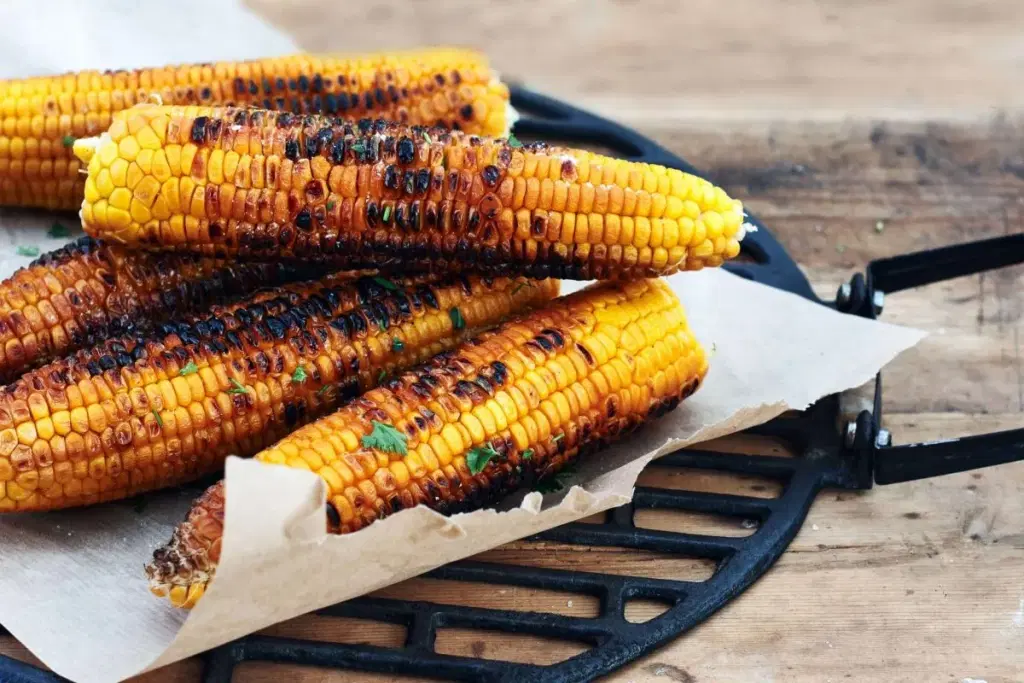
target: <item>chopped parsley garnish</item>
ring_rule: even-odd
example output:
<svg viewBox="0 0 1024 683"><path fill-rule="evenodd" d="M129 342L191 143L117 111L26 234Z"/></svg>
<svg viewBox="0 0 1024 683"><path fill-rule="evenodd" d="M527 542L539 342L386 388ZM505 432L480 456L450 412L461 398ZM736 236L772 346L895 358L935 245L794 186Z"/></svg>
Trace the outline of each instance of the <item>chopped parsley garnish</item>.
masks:
<svg viewBox="0 0 1024 683"><path fill-rule="evenodd" d="M489 442L483 446L475 447L469 451L466 457L467 466L473 475L480 474L492 459L500 455Z"/></svg>
<svg viewBox="0 0 1024 683"><path fill-rule="evenodd" d="M404 343L400 339L394 338L392 342L392 349L395 353L404 350Z"/></svg>
<svg viewBox="0 0 1024 683"><path fill-rule="evenodd" d="M71 234L70 229L58 222L54 222L51 226L47 233L48 236L55 239L60 238L68 238Z"/></svg>
<svg viewBox="0 0 1024 683"><path fill-rule="evenodd" d="M184 366L183 366L180 372L180 376L186 376L191 375L197 373L199 369L197 365L194 361L191 361Z"/></svg>
<svg viewBox="0 0 1024 683"><path fill-rule="evenodd" d="M464 329L466 324L459 307L453 307L449 312L450 317L455 330L460 330Z"/></svg>
<svg viewBox="0 0 1024 683"><path fill-rule="evenodd" d="M75 136L68 134L63 136L62 143L65 148L69 148L73 146L76 140Z"/></svg>
<svg viewBox="0 0 1024 683"><path fill-rule="evenodd" d="M40 248L33 246L27 246L21 245L16 248L17 255L27 257L35 257L39 256L40 252Z"/></svg>
<svg viewBox="0 0 1024 683"><path fill-rule="evenodd" d="M317 395L322 396L326 394L331 391L334 387L331 385L325 385L318 390Z"/></svg>
<svg viewBox="0 0 1024 683"><path fill-rule="evenodd" d="M302 366L298 366L295 370L292 375L292 382L300 384L304 383L308 378L308 374Z"/></svg>
<svg viewBox="0 0 1024 683"><path fill-rule="evenodd" d="M395 283L388 279L384 277L378 276L373 277L373 281L384 288L391 291L398 291L399 287Z"/></svg>
<svg viewBox="0 0 1024 683"><path fill-rule="evenodd" d="M226 393L235 395L240 394L248 394L246 387L236 380L233 377L230 381L232 386L227 391Z"/></svg>
<svg viewBox="0 0 1024 683"><path fill-rule="evenodd" d="M335 200L331 199L333 200L329 200L326 204L326 207L327 211L331 211L335 208L336 204Z"/></svg>
<svg viewBox="0 0 1024 683"><path fill-rule="evenodd" d="M427 144L431 144L433 142L428 132L424 131L422 135L424 140Z"/></svg>
<svg viewBox="0 0 1024 683"><path fill-rule="evenodd" d="M567 466L553 476L540 480L537 484L534 490L544 494L556 492L560 491L565 488L572 476L576 471L575 464Z"/></svg>
<svg viewBox="0 0 1024 683"><path fill-rule="evenodd" d="M391 216L392 210L391 206L385 206L382 215L382 222L388 222Z"/></svg>
<svg viewBox="0 0 1024 683"><path fill-rule="evenodd" d="M152 412L155 418L158 425L161 429L164 425L162 418L160 414L155 408Z"/></svg>
<svg viewBox="0 0 1024 683"><path fill-rule="evenodd" d="M508 137L508 143L510 147L517 148L522 148L523 144L518 140L514 134L510 134Z"/></svg>
<svg viewBox="0 0 1024 683"><path fill-rule="evenodd" d="M388 375L386 370L382 369L379 374L378 377L378 384L383 383L386 379Z"/></svg>
<svg viewBox="0 0 1024 683"><path fill-rule="evenodd" d="M369 435L362 437L361 444L364 448L373 449L405 456L408 452L407 439L406 435L391 425L374 420L372 422L373 430Z"/></svg>
<svg viewBox="0 0 1024 683"><path fill-rule="evenodd" d="M521 460L529 460L533 458L534 453L533 449L526 449L521 455Z"/></svg>
<svg viewBox="0 0 1024 683"><path fill-rule="evenodd" d="M564 433L557 435L553 437L553 441L556 443L560 442L564 437Z"/></svg>
<svg viewBox="0 0 1024 683"><path fill-rule="evenodd" d="M516 294L524 288L528 287L532 288L534 286L531 282L526 281L518 283L511 292L512 296Z"/></svg>

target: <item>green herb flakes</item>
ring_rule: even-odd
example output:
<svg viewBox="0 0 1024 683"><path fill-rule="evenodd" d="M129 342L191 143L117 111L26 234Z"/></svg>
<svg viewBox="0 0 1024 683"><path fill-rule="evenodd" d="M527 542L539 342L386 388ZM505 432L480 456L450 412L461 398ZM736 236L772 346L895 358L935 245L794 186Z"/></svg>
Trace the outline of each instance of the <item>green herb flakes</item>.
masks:
<svg viewBox="0 0 1024 683"><path fill-rule="evenodd" d="M391 425L374 420L372 423L373 431L361 439L361 444L364 448L374 449L403 456L408 454L407 436Z"/></svg>
<svg viewBox="0 0 1024 683"><path fill-rule="evenodd" d="M248 393L246 387L236 380L237 379L231 378L230 382L232 386L227 391L228 394L236 395Z"/></svg>
<svg viewBox="0 0 1024 683"><path fill-rule="evenodd" d="M377 284L386 289L392 291L398 291L399 287L392 281L384 277L376 276L372 278Z"/></svg>
<svg viewBox="0 0 1024 683"><path fill-rule="evenodd" d="M66 238L71 236L71 230L59 222L54 222L49 229L47 233L48 237L55 239Z"/></svg>
<svg viewBox="0 0 1024 683"><path fill-rule="evenodd" d="M462 314L458 307L453 307L449 312L452 323L455 330L461 330L465 328L466 324Z"/></svg>
<svg viewBox="0 0 1024 683"><path fill-rule="evenodd" d="M489 442L483 446L475 447L469 451L466 457L466 464L472 474L475 475L483 471L489 462L494 458L500 455Z"/></svg>

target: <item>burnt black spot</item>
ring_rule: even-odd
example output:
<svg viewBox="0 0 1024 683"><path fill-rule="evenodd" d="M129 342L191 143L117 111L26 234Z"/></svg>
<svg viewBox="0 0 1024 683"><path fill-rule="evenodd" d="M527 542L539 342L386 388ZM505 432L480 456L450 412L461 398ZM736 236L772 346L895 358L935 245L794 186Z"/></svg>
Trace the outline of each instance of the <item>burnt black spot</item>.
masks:
<svg viewBox="0 0 1024 683"><path fill-rule="evenodd" d="M327 516L329 526L333 528L341 527L341 517L334 505L329 502L325 504L325 509Z"/></svg>
<svg viewBox="0 0 1024 683"><path fill-rule="evenodd" d="M299 417L299 408L293 403L286 403L284 411L285 421L289 427L294 427L298 423Z"/></svg>
<svg viewBox="0 0 1024 683"><path fill-rule="evenodd" d="M484 168L482 175L485 185L491 188L496 186L500 177L500 171L495 165L489 165Z"/></svg>
<svg viewBox="0 0 1024 683"><path fill-rule="evenodd" d="M405 194L411 195L415 193L416 173L410 169L404 172L403 181L403 185Z"/></svg>
<svg viewBox="0 0 1024 683"><path fill-rule="evenodd" d="M244 79L239 77L234 79L233 84L235 93L241 94L245 92L246 88L246 83Z"/></svg>
<svg viewBox="0 0 1024 683"><path fill-rule="evenodd" d="M496 360L489 366L494 372L494 379L499 385L504 384L506 379L507 381L509 374L509 368L500 360Z"/></svg>
<svg viewBox="0 0 1024 683"><path fill-rule="evenodd" d="M419 289L417 293L428 306L436 310L440 309L439 303L432 290L428 287L424 286Z"/></svg>
<svg viewBox="0 0 1024 683"><path fill-rule="evenodd" d="M310 231L312 224L311 214L308 208L303 208L296 216L295 221L296 227L306 232Z"/></svg>
<svg viewBox="0 0 1024 683"><path fill-rule="evenodd" d="M248 86L248 90L251 95L257 95L259 91L259 87L255 80L249 82Z"/></svg>
<svg viewBox="0 0 1024 683"><path fill-rule="evenodd" d="M192 142L199 144L205 143L206 138L206 125L209 119L205 116L198 116L193 122L190 135Z"/></svg>
<svg viewBox="0 0 1024 683"><path fill-rule="evenodd" d="M437 212L433 204L429 204L427 208L425 214L425 222L427 227L430 228L436 227L437 223Z"/></svg>
<svg viewBox="0 0 1024 683"><path fill-rule="evenodd" d="M345 148L345 144L343 140L338 140L332 145L330 154L333 163L340 164L344 161Z"/></svg>
<svg viewBox="0 0 1024 683"><path fill-rule="evenodd" d="M366 222L369 227L376 227L379 216L379 210L377 204L372 201L368 201L366 207Z"/></svg>
<svg viewBox="0 0 1024 683"><path fill-rule="evenodd" d="M473 106L468 104L463 106L460 110L460 114L463 119L467 121L471 120L473 116Z"/></svg>
<svg viewBox="0 0 1024 683"><path fill-rule="evenodd" d="M565 342L563 335L557 330L550 328L546 328L540 331L542 335L546 335L556 346L560 348L564 346Z"/></svg>
<svg viewBox="0 0 1024 683"><path fill-rule="evenodd" d="M481 220L479 212L474 209L470 209L469 214L468 224L468 228L470 232L474 232L479 225Z"/></svg>
<svg viewBox="0 0 1024 683"><path fill-rule="evenodd" d="M545 217L539 215L534 217L532 224L532 231L535 236L541 236L545 234L547 222Z"/></svg>
<svg viewBox="0 0 1024 683"><path fill-rule="evenodd" d="M411 164L415 157L415 146L412 140L408 137L403 137L398 141L397 148L397 157L399 162L406 165Z"/></svg>
<svg viewBox="0 0 1024 683"><path fill-rule="evenodd" d="M384 186L388 189L398 189L399 184L397 167L393 165L388 165L385 170L384 177Z"/></svg>
<svg viewBox="0 0 1024 683"><path fill-rule="evenodd" d="M414 230L419 230L420 208L420 201L415 201L410 205L409 212L409 221L410 227Z"/></svg>
<svg viewBox="0 0 1024 683"><path fill-rule="evenodd" d="M298 78L298 83L297 83L299 91L304 92L308 92L310 84L309 78L305 75L300 75Z"/></svg>
<svg viewBox="0 0 1024 683"><path fill-rule="evenodd" d="M421 194L426 192L429 188L431 176L429 169L420 169L416 174L415 191Z"/></svg>
<svg viewBox="0 0 1024 683"><path fill-rule="evenodd" d="M297 140L291 139L285 142L285 157L293 161L297 161L299 157L299 145Z"/></svg>
<svg viewBox="0 0 1024 683"><path fill-rule="evenodd" d="M209 100L212 96L212 90L208 87L204 87L200 93L200 98L204 100Z"/></svg>

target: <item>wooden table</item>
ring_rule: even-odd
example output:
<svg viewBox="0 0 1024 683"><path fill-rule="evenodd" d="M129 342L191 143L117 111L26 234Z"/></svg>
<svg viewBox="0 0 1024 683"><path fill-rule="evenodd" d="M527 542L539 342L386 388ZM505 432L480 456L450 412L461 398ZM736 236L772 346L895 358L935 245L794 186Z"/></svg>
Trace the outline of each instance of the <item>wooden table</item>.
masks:
<svg viewBox="0 0 1024 683"><path fill-rule="evenodd" d="M932 0L795 2L503 0L414 3L250 0L250 5L312 50L362 50L430 43L470 43L488 50L504 74L635 126L689 159L758 213L793 254L823 296L879 256L1021 231L1024 214L1024 90L1021 86L1024 4L1008 0L976 3ZM695 631L608 678L616 681L700 683L867 681L981 681L1005 683L1024 681L1024 463L862 493L822 493L792 547L762 581ZM1020 427L1024 422L1021 346L1024 269L1012 268L890 297L884 319L928 329L932 336L886 370L886 425L900 443ZM654 555L515 543L483 558L514 563L685 578L706 575L707 568ZM435 581L414 580L385 591L384 595L580 615L595 614L595 601L556 593L492 588L472 591ZM545 641L444 630L438 640L441 652L542 662L558 661L579 650ZM405 632L396 626L305 618L270 630L300 637L399 645ZM241 667L236 682L385 680L390 678L261 665ZM201 667L193 660L143 678L147 681L196 681ZM656 607L640 604L631 609L636 618L651 618ZM722 482L693 479L688 485L711 489Z"/></svg>

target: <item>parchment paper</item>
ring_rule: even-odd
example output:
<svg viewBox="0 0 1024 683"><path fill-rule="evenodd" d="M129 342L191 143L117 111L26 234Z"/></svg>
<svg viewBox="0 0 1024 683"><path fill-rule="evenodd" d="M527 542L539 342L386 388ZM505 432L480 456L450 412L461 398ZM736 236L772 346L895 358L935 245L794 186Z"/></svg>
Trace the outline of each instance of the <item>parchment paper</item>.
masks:
<svg viewBox="0 0 1024 683"><path fill-rule="evenodd" d="M0 517L0 622L57 673L84 683L115 681L170 663L283 620L353 597L488 549L627 502L638 473L653 458L687 445L757 425L791 408L800 410L823 396L860 385L897 354L921 340L921 332L845 316L717 270L672 277L700 340L714 350L707 383L674 413L579 467L578 486L543 499L533 492L502 511L483 511L446 518L424 509L409 509L351 536L325 537L322 484L314 474L232 458L227 465L228 506L222 557L216 580L192 614L171 608L148 593L142 565L187 511L194 492L171 491L154 495L142 511L125 502L52 514ZM295 51L291 41L247 14L235 3L176 0L172 12L166 4L66 0L40 13L37 2L6 2L0 29L0 77L82 68L251 57ZM55 216L4 211L0 215L0 277L31 260L14 255L16 245L53 249L60 242L44 237ZM74 226L74 216L59 216L63 225Z"/></svg>

